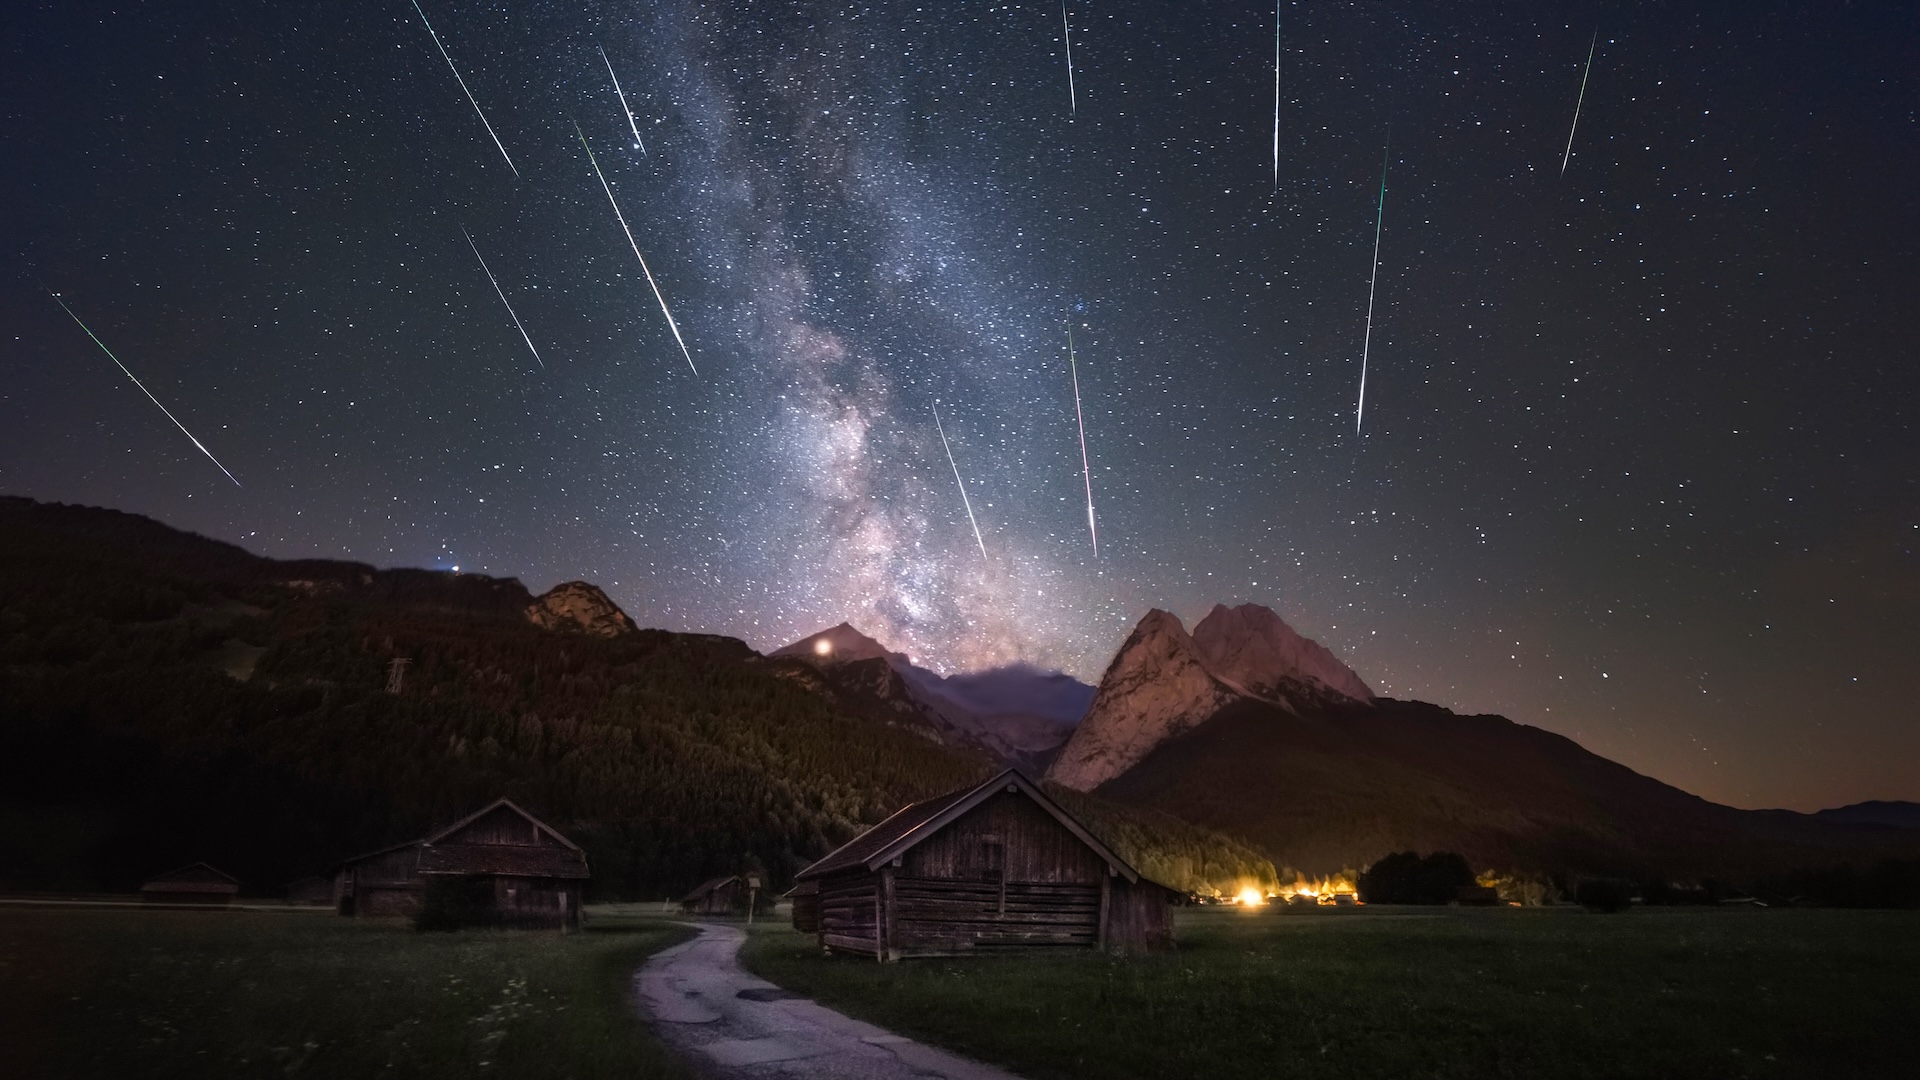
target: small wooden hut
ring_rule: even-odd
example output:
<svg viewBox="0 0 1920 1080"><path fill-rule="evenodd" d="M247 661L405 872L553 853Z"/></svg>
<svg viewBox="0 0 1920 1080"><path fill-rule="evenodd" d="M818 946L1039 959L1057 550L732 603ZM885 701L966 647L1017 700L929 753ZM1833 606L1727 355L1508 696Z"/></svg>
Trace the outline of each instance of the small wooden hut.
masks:
<svg viewBox="0 0 1920 1080"><path fill-rule="evenodd" d="M785 895L792 905L791 918L794 929L803 933L818 934L820 921L820 890L818 881L805 881L798 884Z"/></svg>
<svg viewBox="0 0 1920 1080"><path fill-rule="evenodd" d="M419 842L419 875L424 879L461 879L483 901L485 921L512 926L563 928L578 926L585 881L591 877L585 854L576 844L505 797Z"/></svg>
<svg viewBox="0 0 1920 1080"><path fill-rule="evenodd" d="M199 862L155 876L140 886L142 903L224 906L231 903L239 891L238 880L203 862Z"/></svg>
<svg viewBox="0 0 1920 1080"><path fill-rule="evenodd" d="M1145 879L1020 772L1010 769L978 785L908 806L800 872L798 881L818 883L818 938L823 947L890 960L916 955L948 955L988 949L1048 946L1156 950L1172 947L1172 891Z"/></svg>
<svg viewBox="0 0 1920 1080"><path fill-rule="evenodd" d="M680 901L681 912L688 914L724 915L734 913L737 904L744 911L745 901L742 896L743 882L737 874L714 878L699 885Z"/></svg>
<svg viewBox="0 0 1920 1080"><path fill-rule="evenodd" d="M420 910L424 883L419 873L420 840L412 840L350 858L335 867L333 874L333 901L336 911L343 916L366 917L412 916Z"/></svg>

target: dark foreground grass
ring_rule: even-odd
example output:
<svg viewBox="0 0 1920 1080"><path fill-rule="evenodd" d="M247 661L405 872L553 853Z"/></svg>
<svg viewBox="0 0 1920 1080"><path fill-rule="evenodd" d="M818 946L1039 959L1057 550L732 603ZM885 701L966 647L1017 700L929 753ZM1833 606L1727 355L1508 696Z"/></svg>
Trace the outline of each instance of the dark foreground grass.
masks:
<svg viewBox="0 0 1920 1080"><path fill-rule="evenodd" d="M229 912L13 909L0 912L0 1076L95 1077L613 1077L682 1077L687 1075L651 1037L629 1001L631 974L645 957L688 933L655 920L602 917L578 934L502 931L420 934L396 924L375 925L323 915Z"/></svg>
<svg viewBox="0 0 1920 1080"><path fill-rule="evenodd" d="M1920 1056L1920 912L1647 910L1606 917L1574 911L1493 911L1404 916L1363 912L1323 917L1201 909L1182 914L1179 952L1168 956L1118 959L1087 953L915 960L890 965L820 955L811 938L773 927L756 934L747 947L747 966L776 983L867 1020L1002 1065L1033 1079L1309 1075L1316 1077L1801 1077L1837 1071L1848 1076L1914 1076Z"/></svg>

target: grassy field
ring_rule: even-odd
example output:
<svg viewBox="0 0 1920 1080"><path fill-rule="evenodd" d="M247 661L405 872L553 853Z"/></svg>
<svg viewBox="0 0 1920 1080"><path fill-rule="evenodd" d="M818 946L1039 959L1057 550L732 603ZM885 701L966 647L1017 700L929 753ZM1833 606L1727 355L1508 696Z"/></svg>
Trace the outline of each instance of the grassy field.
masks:
<svg viewBox="0 0 1920 1080"><path fill-rule="evenodd" d="M645 917L602 916L581 933L508 932L414 933L403 924L372 924L314 914L8 908L0 919L0 1077L475 1077L684 1077L689 1075L653 1040L629 1002L630 975L646 956L688 932Z"/></svg>
<svg viewBox="0 0 1920 1080"><path fill-rule="evenodd" d="M1563 909L1285 915L1191 908L1182 915L1179 952L1161 957L1117 959L1086 953L917 960L888 965L848 958L822 958L810 938L779 927L758 928L745 953L749 968L775 982L866 1020L1007 1067L1034 1080L1063 1077L1161 1078L1206 1076L1421 1077L1802 1077L1836 1069L1848 1076L1912 1076L1920 1049L1920 912L1652 910L1604 916Z"/></svg>

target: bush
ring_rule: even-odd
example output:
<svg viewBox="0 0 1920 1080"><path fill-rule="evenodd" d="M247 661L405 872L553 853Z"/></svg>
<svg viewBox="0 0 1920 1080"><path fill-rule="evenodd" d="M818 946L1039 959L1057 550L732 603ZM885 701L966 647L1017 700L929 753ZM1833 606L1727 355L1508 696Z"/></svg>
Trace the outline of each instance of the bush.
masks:
<svg viewBox="0 0 1920 1080"><path fill-rule="evenodd" d="M1378 861L1360 875L1357 886L1361 900L1366 903L1415 904L1445 904L1455 899L1459 888L1476 885L1476 878L1464 857L1456 853L1437 852L1422 858L1415 851L1390 854Z"/></svg>
<svg viewBox="0 0 1920 1080"><path fill-rule="evenodd" d="M1615 913L1626 910L1631 904L1632 890L1626 882L1608 879L1592 879L1581 883L1576 892L1576 901L1592 911Z"/></svg>

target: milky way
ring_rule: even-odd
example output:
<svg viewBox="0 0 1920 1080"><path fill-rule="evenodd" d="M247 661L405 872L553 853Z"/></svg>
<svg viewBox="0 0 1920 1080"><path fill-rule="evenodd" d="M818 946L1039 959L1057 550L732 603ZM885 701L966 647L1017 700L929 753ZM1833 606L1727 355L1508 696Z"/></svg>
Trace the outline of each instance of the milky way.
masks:
<svg viewBox="0 0 1920 1080"><path fill-rule="evenodd" d="M1902 313L1920 291L1914 24L1899 8L1626 10L1575 4L1495 13L1407 3L1146 5L962 4L431 4L433 39L408 0L335 8L55 5L1 14L3 112L5 228L8 379L0 390L0 484L9 492L136 511L279 556L327 556L601 584L643 624L734 635L766 650L843 620L945 672L1020 660L1094 679L1135 620L1156 605L1194 621L1215 601L1268 603L1391 694L1508 713L1698 792L1745 805L1919 796L1920 731L1904 672L1920 649L1918 332ZM248 484L236 490L104 364L44 290L71 302ZM1392 207L1373 269L1382 134L1391 128ZM936 401L979 526L978 545L932 420ZM1083 467L1061 318L1071 321L1088 456ZM1570 156L1567 112L1596 47ZM1363 348L1370 357L1363 432L1353 430ZM611 193L647 262L644 273L607 204ZM476 273L467 228L506 293ZM1089 493L1098 494L1098 559L1089 546ZM1363 347L1370 268L1379 297Z"/></svg>

